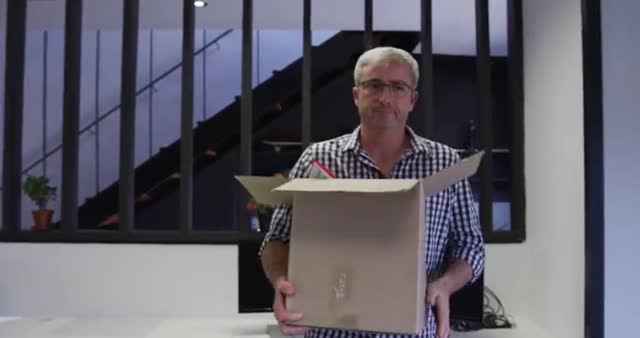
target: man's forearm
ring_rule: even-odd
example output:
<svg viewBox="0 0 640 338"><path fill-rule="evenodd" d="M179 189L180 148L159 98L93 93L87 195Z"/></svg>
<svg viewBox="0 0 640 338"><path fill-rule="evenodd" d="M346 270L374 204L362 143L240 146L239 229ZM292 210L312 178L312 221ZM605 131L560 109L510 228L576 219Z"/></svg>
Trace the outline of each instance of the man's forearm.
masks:
<svg viewBox="0 0 640 338"><path fill-rule="evenodd" d="M267 243L263 250L261 258L263 270L273 286L279 277L286 277L288 268L289 244L276 240Z"/></svg>
<svg viewBox="0 0 640 338"><path fill-rule="evenodd" d="M449 294L452 294L460 289L466 285L473 277L473 271L471 266L466 262L462 260L457 259L450 265L444 274L439 280L443 285L449 292Z"/></svg>

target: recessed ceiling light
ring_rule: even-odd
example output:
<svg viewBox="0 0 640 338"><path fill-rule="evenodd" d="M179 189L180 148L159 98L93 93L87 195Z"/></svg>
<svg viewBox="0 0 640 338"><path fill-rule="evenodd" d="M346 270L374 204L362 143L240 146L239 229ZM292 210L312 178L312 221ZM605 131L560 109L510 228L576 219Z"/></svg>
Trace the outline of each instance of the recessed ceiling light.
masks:
<svg viewBox="0 0 640 338"><path fill-rule="evenodd" d="M207 2L204 0L195 0L194 2L194 6L199 8L207 6Z"/></svg>

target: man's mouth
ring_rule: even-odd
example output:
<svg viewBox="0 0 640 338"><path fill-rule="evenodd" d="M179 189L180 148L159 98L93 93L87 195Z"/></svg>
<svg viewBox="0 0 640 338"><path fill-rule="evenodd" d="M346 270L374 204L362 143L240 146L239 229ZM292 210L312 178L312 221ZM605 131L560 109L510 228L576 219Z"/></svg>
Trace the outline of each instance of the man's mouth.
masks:
<svg viewBox="0 0 640 338"><path fill-rule="evenodd" d="M392 109L382 108L378 108L373 110L375 113L388 114L392 114L394 113Z"/></svg>

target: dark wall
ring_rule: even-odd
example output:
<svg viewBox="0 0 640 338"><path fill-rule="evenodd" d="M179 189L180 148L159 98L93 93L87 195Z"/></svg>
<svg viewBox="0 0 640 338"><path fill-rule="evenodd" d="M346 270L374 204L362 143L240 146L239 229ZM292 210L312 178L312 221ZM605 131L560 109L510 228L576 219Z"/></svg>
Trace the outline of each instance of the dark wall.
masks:
<svg viewBox="0 0 640 338"><path fill-rule="evenodd" d="M475 58L463 56L434 56L434 105L436 120L436 140L461 149L466 143L468 121L479 119L475 66ZM347 72L326 87L314 94L312 100L312 136L314 141L321 141L352 131L358 124L357 112L352 99L353 73ZM511 121L507 104L507 66L505 58L492 58L492 78L495 138L494 143L495 148L507 148L511 145L510 129ZM295 106L286 116L281 124L268 133L268 137L272 139L281 135L283 140L300 140L300 106ZM420 96L415 108L409 119L410 126L420 135L423 131L423 127L416 124L416 115L424 111L424 98Z"/></svg>
<svg viewBox="0 0 640 338"><path fill-rule="evenodd" d="M478 102L474 58L457 56L435 56L434 61L434 73L436 133L435 140L445 143L456 148L463 148L468 142L468 126L470 120L478 121ZM247 227L249 216L243 211L248 197L232 176L238 172L239 146L221 155L214 164L196 174L194 188L194 228L201 230L233 230ZM358 125L358 116L352 99L353 73L348 71L314 93L312 100L312 140L317 141L329 139L352 131ZM292 166L302 150L301 146L286 147L277 152L273 147L264 145L263 141L299 141L301 120L300 104L285 112L278 119L257 133L254 138L254 174L266 176L283 171ZM507 103L507 67L505 58L493 58L492 66L495 148L509 148L511 143L511 121ZM164 200L138 213L136 223L140 229L177 229L178 201L178 190L167 195ZM499 178L497 195L508 198L509 155L500 157L496 155L495 176ZM414 117L424 111L422 98L420 98L408 122L420 135L423 130L422 126L416 125Z"/></svg>

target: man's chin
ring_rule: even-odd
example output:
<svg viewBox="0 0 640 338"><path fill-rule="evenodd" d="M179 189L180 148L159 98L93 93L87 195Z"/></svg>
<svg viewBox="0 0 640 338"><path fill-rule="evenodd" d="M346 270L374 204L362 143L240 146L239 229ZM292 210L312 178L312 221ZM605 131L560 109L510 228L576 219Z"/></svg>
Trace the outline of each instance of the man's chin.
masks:
<svg viewBox="0 0 640 338"><path fill-rule="evenodd" d="M383 121L377 120L379 121L373 121L370 123L366 123L367 127L372 128L370 129L381 131L385 131L397 129L399 128L399 125L397 121Z"/></svg>

